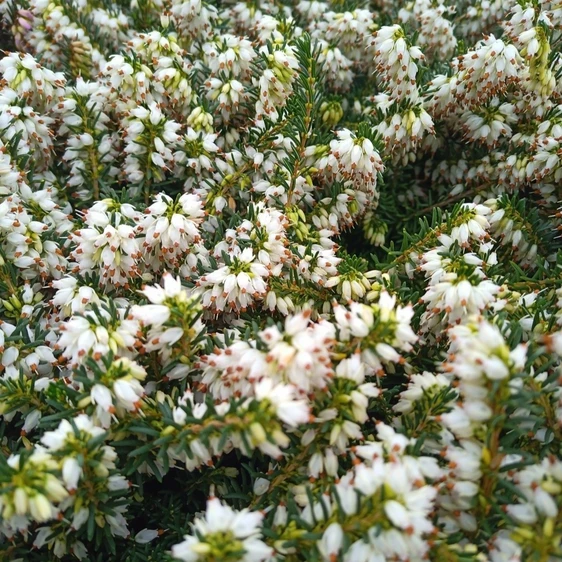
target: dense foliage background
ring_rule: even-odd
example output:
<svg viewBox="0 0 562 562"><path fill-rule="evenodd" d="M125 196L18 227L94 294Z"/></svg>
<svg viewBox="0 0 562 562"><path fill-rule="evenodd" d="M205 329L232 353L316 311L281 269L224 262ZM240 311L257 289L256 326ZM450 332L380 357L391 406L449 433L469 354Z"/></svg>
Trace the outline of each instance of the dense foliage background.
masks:
<svg viewBox="0 0 562 562"><path fill-rule="evenodd" d="M1 0L0 77L0 561L25 562L54 560L123 561L316 561L552 561L562 559L562 330L562 210L562 4L560 0L280 1L206 3L198 0Z"/></svg>

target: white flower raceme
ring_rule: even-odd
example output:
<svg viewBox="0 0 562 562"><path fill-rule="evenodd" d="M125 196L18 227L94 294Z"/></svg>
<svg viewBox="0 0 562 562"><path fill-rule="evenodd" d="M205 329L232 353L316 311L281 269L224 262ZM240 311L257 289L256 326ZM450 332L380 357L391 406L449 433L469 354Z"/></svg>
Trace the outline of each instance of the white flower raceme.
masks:
<svg viewBox="0 0 562 562"><path fill-rule="evenodd" d="M320 244L315 243L306 247L300 245L295 248L293 256L300 275L304 280L313 282L321 286L325 285L331 277L337 275L337 267L341 260L336 254L334 243L329 237L334 233L325 230L318 233L324 237L320 240Z"/></svg>
<svg viewBox="0 0 562 562"><path fill-rule="evenodd" d="M519 35L532 29L536 17L536 13L531 4L524 5L520 4L515 4L511 9L504 23L504 27L512 40L518 41Z"/></svg>
<svg viewBox="0 0 562 562"><path fill-rule="evenodd" d="M245 396L252 392L253 384L263 373L262 369L266 368L265 354L254 347L250 342L236 341L223 351L217 348L212 354L203 357L196 366L203 369L201 381L217 399L225 400L237 394Z"/></svg>
<svg viewBox="0 0 562 562"><path fill-rule="evenodd" d="M137 34L128 43L128 51L135 67L139 67L138 60L142 61L147 72L147 78L152 81L148 96L153 97L159 104L173 108L180 111L188 109L195 96L193 91L190 74L193 67L186 55L185 51L181 49L175 33L155 31Z"/></svg>
<svg viewBox="0 0 562 562"><path fill-rule="evenodd" d="M97 305L101 305L101 300L94 288L86 285L79 286L76 277L66 276L63 278L52 282L53 287L58 290L50 303L59 311L60 318L65 318L77 314L84 313L90 303Z"/></svg>
<svg viewBox="0 0 562 562"><path fill-rule="evenodd" d="M489 238L488 232L491 228L490 221L491 208L487 205L466 203L461 206L464 215L466 211L466 220L462 222L457 226L454 226L449 235L444 235L440 237L440 241L449 245L449 238L453 242L457 242L461 247L466 248L470 247L471 242L481 242ZM490 257L487 262L491 262Z"/></svg>
<svg viewBox="0 0 562 562"><path fill-rule="evenodd" d="M353 73L351 69L352 65L352 61L347 58L338 47L333 47L326 43L321 43L323 47L318 60L323 63L327 72L327 80L331 82L334 88L343 92L348 89L353 79Z"/></svg>
<svg viewBox="0 0 562 562"><path fill-rule="evenodd" d="M164 171L173 167L173 154L172 150L180 140L177 132L180 128L179 124L167 118L162 112L156 103L152 102L147 106L140 106L130 110L128 121L125 151L127 155L124 172L128 180L132 182L141 182L149 172L157 178L164 178Z"/></svg>
<svg viewBox="0 0 562 562"><path fill-rule="evenodd" d="M410 324L414 312L411 307L403 307L396 304L396 298L385 292L381 292L377 305L368 305L357 303L351 303L348 309L339 305L334 307L334 311L339 341L346 341L353 340L359 343L362 359L372 372L383 373L383 365L388 367L393 363L404 362L399 351L411 351L413 343L417 341L417 337L412 330Z"/></svg>
<svg viewBox="0 0 562 562"><path fill-rule="evenodd" d="M68 454L62 459L62 480L69 493L75 491L83 474L83 470L75 456L79 452L81 447L87 446L88 441L104 434L104 430L94 425L91 419L85 413L74 418L72 424L66 420L62 420L56 430L45 432L41 438L41 442L49 452L64 451ZM115 451L111 447L102 446L102 457L97 461L107 469L115 467L114 461L116 457Z"/></svg>
<svg viewBox="0 0 562 562"><path fill-rule="evenodd" d="M434 123L432 118L421 103L411 104L405 108L394 102L385 94L380 94L374 97L377 108L385 115L385 119L380 122L375 129L384 139L387 153L392 154L394 163L401 161L405 164L411 159L411 155L427 136L434 134Z"/></svg>
<svg viewBox="0 0 562 562"><path fill-rule="evenodd" d="M356 137L350 130L344 129L336 132L337 138L330 142L330 152L326 162L327 166L338 179L345 180L350 180L354 186L369 193L374 192L377 182L377 176L383 169L383 163L371 140L363 137ZM322 168L324 163L319 163L317 167Z"/></svg>
<svg viewBox="0 0 562 562"><path fill-rule="evenodd" d="M197 282L197 293L201 294L203 306L220 311L225 310L244 310L253 305L255 301L263 297L267 290L266 280L271 273L264 265L257 261L250 247L234 253L230 260L230 264L218 268L214 271L199 278Z"/></svg>
<svg viewBox="0 0 562 562"><path fill-rule="evenodd" d="M231 114L237 110L240 104L247 98L246 89L243 83L235 79L227 80L222 80L218 78L210 78L206 84L208 89L207 96L210 100L217 101L221 111L221 115L224 120L228 121Z"/></svg>
<svg viewBox="0 0 562 562"><path fill-rule="evenodd" d="M503 245L511 249L516 257L523 267L535 267L538 248L536 241L528 238L524 232L524 226L521 222L516 210L511 208L509 201L503 200L491 199L485 203L491 208L492 213L488 218L490 226L490 233Z"/></svg>
<svg viewBox="0 0 562 562"><path fill-rule="evenodd" d="M51 549L54 555L60 558L67 552L71 551L78 560L86 560L88 553L86 547L82 541L78 540L73 541L67 540L65 536L52 537L52 532L49 526L37 528L37 533L33 544L33 548L40 549L47 545L48 548Z"/></svg>
<svg viewBox="0 0 562 562"><path fill-rule="evenodd" d="M373 13L366 9L355 9L351 11L340 12L331 10L324 2L309 2L305 0L300 2L297 8L310 22L310 29L313 36L319 39L324 39L330 43L337 43L343 54L355 64L364 63L364 52L370 41L371 32L374 22Z"/></svg>
<svg viewBox="0 0 562 562"><path fill-rule="evenodd" d="M423 48L426 56L431 56L444 60L448 60L453 53L457 45L457 38L454 32L454 26L451 20L455 10L455 6L442 3L433 4L428 0L423 0L414 4L413 8L415 17L419 24L419 33L417 40Z"/></svg>
<svg viewBox="0 0 562 562"><path fill-rule="evenodd" d="M388 82L388 90L394 99L398 100L411 99L416 102L418 96L418 90L416 84L416 78L418 71L417 61L424 61L424 55L418 47L408 45L403 31L399 24L381 27L374 35L372 43L377 69L381 74L384 81Z"/></svg>
<svg viewBox="0 0 562 562"><path fill-rule="evenodd" d="M459 446L449 444L441 451L441 455L448 461L444 484L438 497L439 511L439 522L450 532L457 532L461 529L468 532L474 532L477 528L477 521L471 510L473 503L479 492L480 488L479 484L482 477L484 447L477 440L462 439Z"/></svg>
<svg viewBox="0 0 562 562"><path fill-rule="evenodd" d="M406 454L405 449L411 442L383 424L377 424L379 440L366 445L356 446L355 451L365 462L357 462L354 468L338 481L331 493L315 503L307 505L303 510L302 517L308 521L323 521L328 518L335 519L358 516L364 508L371 516L375 512L388 523L384 530L376 534L371 532L363 539L353 542L342 559L347 561L391 558L401 553L412 558L421 558L428 547L422 538L425 534L433 532L433 526L429 518L438 492L431 484L429 480L438 479L442 474L434 459L427 457L416 458ZM332 523L326 529L318 545L320 552L341 548L338 529ZM386 490L386 500L376 500L371 503L371 498L379 498L382 487Z"/></svg>
<svg viewBox="0 0 562 562"><path fill-rule="evenodd" d="M106 429L112 422L112 416L121 417L128 412L137 412L141 407L141 401L145 394L145 390L141 383L146 377L147 373L138 363L123 357L113 361L104 371L99 380L95 381L90 390L89 401L96 406L96 418L99 424Z"/></svg>
<svg viewBox="0 0 562 562"><path fill-rule="evenodd" d="M145 252L145 262L151 263L152 269L157 271L162 265L162 261L168 267L180 267L181 260L185 259L194 244L200 241L200 232L199 228L205 215L201 201L197 195L191 194L184 194L175 201L167 195L161 193L156 196L155 201L151 206L147 208L143 216L139 217L137 232L144 236L142 246Z"/></svg>
<svg viewBox="0 0 562 562"><path fill-rule="evenodd" d="M323 388L332 372L330 356L330 351L334 342L335 330L333 324L326 321L322 321L315 323L310 322L310 312L306 312L286 318L283 333L275 327L268 328L258 334L267 347L267 352L265 358L272 376L293 384L302 392L308 392L313 388Z"/></svg>
<svg viewBox="0 0 562 562"><path fill-rule="evenodd" d="M297 75L298 63L293 47L288 46L284 48L278 47L270 51L267 47L262 47L262 52L267 66L255 84L259 87L259 95L256 104L256 122L259 127L265 117L272 121L276 121L279 117L279 109L284 106L293 89L292 85Z"/></svg>
<svg viewBox="0 0 562 562"><path fill-rule="evenodd" d="M53 71L42 65L29 53L21 53L11 52L0 61L0 72L10 88L14 89L18 95L29 100L33 104L45 109L57 103L63 96L66 79L63 73Z"/></svg>
<svg viewBox="0 0 562 562"><path fill-rule="evenodd" d="M425 396L429 397L443 388L449 387L449 382L446 377L440 374L435 374L428 372L422 372L424 373L411 375L409 384L406 390L400 393L400 401L392 408L396 411L403 414L409 413L413 408L413 404Z"/></svg>
<svg viewBox="0 0 562 562"><path fill-rule="evenodd" d="M18 379L21 372L30 377L40 374L44 376L51 374L53 369L57 362L51 348L46 345L41 345L36 342L34 334L29 325L25 327L22 335L32 344L26 347L18 345L18 338L13 338L17 327L13 324L8 322L2 322L0 325L0 371L3 379Z"/></svg>
<svg viewBox="0 0 562 562"><path fill-rule="evenodd" d="M219 148L216 143L217 135L203 131L197 131L189 127L186 134L178 141L179 148L175 151L173 157L176 164L175 169L180 175L190 174L194 174L198 177L202 177L205 172L211 172L214 168L213 160L216 160L217 155Z"/></svg>
<svg viewBox="0 0 562 562"><path fill-rule="evenodd" d="M52 161L53 151L53 144L51 136L53 121L51 117L37 113L33 107L27 106L21 107L18 103L18 97L15 91L4 89L0 95L0 138L5 143L17 143L18 151L23 154L32 152L36 154L38 168L45 170Z"/></svg>
<svg viewBox="0 0 562 562"><path fill-rule="evenodd" d="M524 368L527 349L523 343L512 350L508 347L499 329L485 320L476 318L465 325L459 325L450 329L449 336L451 342L449 361L443 365L443 371L450 377L454 377L459 395L459 400L452 411L441 416L444 425L460 438L469 438L480 425L493 417L493 405L491 401L490 390L493 384L504 380L509 386L509 380ZM512 386L511 392L517 392L516 387Z"/></svg>
<svg viewBox="0 0 562 562"><path fill-rule="evenodd" d="M77 189L77 194L87 200L92 196L96 197L97 193L90 193L90 179L97 178L100 164L107 166L108 174L113 178L118 174L118 168L113 165L117 157L115 149L115 138L109 127L110 119L103 102L103 92L98 83L78 78L73 88L67 87L67 97L65 102L58 104L56 108L62 119L63 123L59 130L59 134L68 134L67 148L63 156L63 161L70 166L70 176L67 182L68 187ZM85 106L90 111L84 111Z"/></svg>
<svg viewBox="0 0 562 562"><path fill-rule="evenodd" d="M529 160L525 168L525 174L527 179L538 182L548 180L558 182L562 176L562 167L559 155L561 144L560 138L548 137L538 145L537 151Z"/></svg>
<svg viewBox="0 0 562 562"><path fill-rule="evenodd" d="M314 323L310 321L310 314L306 312L286 318L283 332L275 326L267 328L259 333L259 347L253 341L236 341L224 350L218 349L213 353L203 358L200 367L204 368L201 380L209 389L215 397L222 399L235 395L254 395L260 380L264 377L276 384L282 383L294 386L300 395L307 394L315 388L324 388L333 372L330 356L335 334L334 326L330 322L324 321Z"/></svg>
<svg viewBox="0 0 562 562"><path fill-rule="evenodd" d="M289 225L287 217L277 210L269 208L262 204L254 206L255 216L255 221L246 223L248 226L248 234L243 238L252 241L256 249L256 256L259 262L267 267L271 266L274 273L280 270L279 265L284 263L290 259L292 253L286 248L290 243L287 237L287 229ZM242 238L242 225L238 230Z"/></svg>
<svg viewBox="0 0 562 562"><path fill-rule="evenodd" d="M467 106L475 106L480 105L494 96L504 91L509 84L519 79L519 72L521 68L522 59L516 47L490 35L478 44L475 49L457 58L458 80L454 92L454 96Z"/></svg>
<svg viewBox="0 0 562 562"><path fill-rule="evenodd" d="M139 305L134 305L130 312L131 317L139 321L143 327L148 329L143 338L143 348L145 352L157 351L162 365L166 370L166 376L171 379L183 378L189 373L192 356L184 353L187 348L192 355L204 345L203 335L205 331L204 325L199 318L202 308L198 298L190 295L187 289L183 287L179 278L175 278L167 272L163 277L163 285L147 286L141 291L149 300L151 304Z"/></svg>
<svg viewBox="0 0 562 562"><path fill-rule="evenodd" d="M113 286L119 286L128 284L129 279L140 274L138 262L142 255L139 241L130 219L134 216L134 209L129 209L130 205L118 205L116 210L111 209L111 202L102 201L95 204L86 214L85 218L87 227L76 231L70 237L74 248L71 255L75 261L77 270L83 273L94 273L99 275L101 283Z"/></svg>
<svg viewBox="0 0 562 562"><path fill-rule="evenodd" d="M172 0L170 9L172 21L175 23L178 33L181 38L198 38L202 40L209 39L213 29L213 23L218 16L216 7L205 3L200 0Z"/></svg>
<svg viewBox="0 0 562 562"><path fill-rule="evenodd" d="M427 292L422 298L432 315L445 312L448 324L452 324L459 320L485 309L493 300L495 295L500 288L489 280L484 280L474 283L467 279L459 279L456 274L446 273L438 282L430 286ZM426 314L426 320L430 327L430 314Z"/></svg>
<svg viewBox="0 0 562 562"><path fill-rule="evenodd" d="M163 285L147 286L141 291L150 301L151 305L135 306L132 310L133 317L137 318L146 325L154 325L158 326L167 322L171 314L167 303L172 303L175 299L184 300L188 297L182 286L179 278L175 278L169 274L163 275Z"/></svg>
<svg viewBox="0 0 562 562"><path fill-rule="evenodd" d="M18 454L9 456L6 462L6 481L11 484L10 491L4 489L0 501L0 510L3 520L9 523L14 518L23 518L20 522L22 530L26 530L31 519L39 523L46 522L55 518L59 512L58 505L69 496L61 481L52 472L57 468L58 464L47 451L37 449L24 459Z"/></svg>
<svg viewBox="0 0 562 562"><path fill-rule="evenodd" d="M254 386L255 398L260 401L268 400L271 404L277 417L282 421L289 426L295 427L309 421L310 413L309 405L307 400L297 399L297 389L293 386L281 384L275 384L270 378L264 378Z"/></svg>
<svg viewBox="0 0 562 562"><path fill-rule="evenodd" d="M63 225L58 219L56 211L50 205L48 192L33 195L30 189L21 184L17 192L2 199L0 203L0 233L2 237L0 247L11 264L21 270L23 279L28 280L39 278L45 279L49 277L56 279L60 278L64 272L68 263L62 252L58 243L50 239L55 236L58 228L62 231L68 230L67 225ZM38 195L44 203L47 212L40 206L41 220L35 220L33 210L38 205L34 198Z"/></svg>
<svg viewBox="0 0 562 562"><path fill-rule="evenodd" d="M130 355L137 340L139 329L138 321L125 318L125 312L122 308L112 312L105 308L99 308L95 311L87 310L82 316L74 315L59 327L61 335L57 343L58 348L63 349L63 357L69 360L72 365L77 366L83 361L85 357L91 356L95 359L99 359L111 351L115 354L125 356Z"/></svg>
<svg viewBox="0 0 562 562"><path fill-rule="evenodd" d="M17 170L13 165L11 157L2 150L0 153L0 195L4 196L18 192L18 186L20 182L20 178ZM4 145L0 143L0 148L4 149Z"/></svg>
<svg viewBox="0 0 562 562"><path fill-rule="evenodd" d="M187 562L201 561L212 557L218 560L234 556L239 560L246 562L263 562L270 559L274 552L261 539L261 529L263 514L259 512L252 512L247 510L235 511L215 497L208 500L204 517L197 517L192 524L192 534L186 535L184 541L172 547L172 554L173 558Z"/></svg>
<svg viewBox="0 0 562 562"><path fill-rule="evenodd" d="M218 75L222 71L230 72L234 77L247 78L250 73L250 67L251 61L257 56L250 41L245 38L226 33L211 42L205 43L202 47L205 61L208 65L213 75Z"/></svg>
<svg viewBox="0 0 562 562"><path fill-rule="evenodd" d="M120 113L124 113L138 106L139 104L148 99L149 91L149 81L152 76L152 71L144 64L135 63L133 58L119 54L115 54L100 65L100 71L102 82L109 87L118 109Z"/></svg>
<svg viewBox="0 0 562 562"><path fill-rule="evenodd" d="M490 146L497 145L501 136L511 136L512 132L511 124L515 123L517 120L515 113L515 105L508 103L500 104L495 97L486 107L466 111L461 117L466 133L467 138L474 141L482 142Z"/></svg>
<svg viewBox="0 0 562 562"><path fill-rule="evenodd" d="M450 252L454 242L451 237L441 237L443 245L427 252L421 258L420 269L424 271L429 280L426 291L421 300L427 307L423 315L423 330L438 333L443 326L452 325L484 310L493 302L500 288L492 281L487 278L482 268L486 262L473 253L455 254ZM470 234L470 227L477 234L483 232L478 222L471 226L470 222L461 226L455 235L457 239L468 240Z"/></svg>
<svg viewBox="0 0 562 562"><path fill-rule="evenodd" d="M551 458L545 458L542 463L525 468L515 475L513 479L515 484L526 499L526 503L518 503L507 506L507 513L521 525L534 524L538 519L552 520L558 516L560 509L560 498L562 494L562 464L559 459Z"/></svg>

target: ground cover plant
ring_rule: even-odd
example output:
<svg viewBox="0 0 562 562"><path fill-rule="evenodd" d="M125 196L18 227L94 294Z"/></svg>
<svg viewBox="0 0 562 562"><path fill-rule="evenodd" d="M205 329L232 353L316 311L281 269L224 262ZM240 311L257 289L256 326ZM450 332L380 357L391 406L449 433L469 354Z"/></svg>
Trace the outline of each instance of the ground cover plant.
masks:
<svg viewBox="0 0 562 562"><path fill-rule="evenodd" d="M0 72L0 559L12 562L87 561L329 561L552 561L562 559L562 255L559 234L562 229L562 2L558 0L327 0L208 2L200 0L3 0Z"/></svg>

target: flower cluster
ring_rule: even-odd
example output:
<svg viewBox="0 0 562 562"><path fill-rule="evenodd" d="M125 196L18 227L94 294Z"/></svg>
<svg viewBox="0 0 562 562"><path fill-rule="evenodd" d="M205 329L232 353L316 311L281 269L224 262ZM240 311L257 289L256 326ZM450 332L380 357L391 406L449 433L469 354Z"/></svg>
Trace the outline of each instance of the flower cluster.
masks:
<svg viewBox="0 0 562 562"><path fill-rule="evenodd" d="M218 562L553 561L562 558L562 105L562 5L559 0L284 1L137 0L127 1L0 0L0 560L19 562L90 560Z"/></svg>

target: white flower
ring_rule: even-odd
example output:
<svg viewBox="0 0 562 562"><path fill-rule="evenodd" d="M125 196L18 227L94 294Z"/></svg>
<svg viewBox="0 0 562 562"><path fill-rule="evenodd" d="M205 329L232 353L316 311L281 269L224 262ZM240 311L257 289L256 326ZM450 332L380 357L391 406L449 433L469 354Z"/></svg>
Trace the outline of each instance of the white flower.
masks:
<svg viewBox="0 0 562 562"><path fill-rule="evenodd" d="M138 532L134 537L134 541L139 544L146 544L152 541L160 535L160 533L158 530L150 529L145 528Z"/></svg>
<svg viewBox="0 0 562 562"><path fill-rule="evenodd" d="M337 523L332 523L325 530L321 539L318 544L318 549L324 560L329 561L338 556L343 544L344 534L341 526Z"/></svg>
<svg viewBox="0 0 562 562"><path fill-rule="evenodd" d="M258 478L254 481L253 490L254 494L258 495L259 496L265 494L269 488L270 484L270 480L263 478Z"/></svg>
<svg viewBox="0 0 562 562"><path fill-rule="evenodd" d="M514 518L519 524L530 525L534 524L537 520L537 516L536 512L534 508L531 504L519 504L515 505L508 505L507 510L508 515Z"/></svg>
<svg viewBox="0 0 562 562"><path fill-rule="evenodd" d="M66 458L63 463L62 472L63 480L68 491L77 490L78 482L82 474L82 469L79 465L77 460L73 458Z"/></svg>
<svg viewBox="0 0 562 562"><path fill-rule="evenodd" d="M92 402L100 406L103 410L110 411L113 405L112 402L112 396L110 390L106 387L100 384L96 384L92 387L91 394Z"/></svg>

